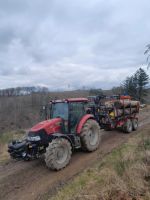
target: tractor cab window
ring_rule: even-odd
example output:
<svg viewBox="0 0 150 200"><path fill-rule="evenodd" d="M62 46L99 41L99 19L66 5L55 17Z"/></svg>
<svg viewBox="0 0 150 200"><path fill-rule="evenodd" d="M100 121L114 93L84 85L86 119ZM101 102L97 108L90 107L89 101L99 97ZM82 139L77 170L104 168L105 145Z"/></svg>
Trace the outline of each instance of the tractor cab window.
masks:
<svg viewBox="0 0 150 200"><path fill-rule="evenodd" d="M59 117L65 120L68 120L68 104L63 102L59 102L61 103L53 103L51 109L51 118L55 118Z"/></svg>
<svg viewBox="0 0 150 200"><path fill-rule="evenodd" d="M85 113L85 111L84 104L81 102L72 102L74 103L70 103L70 131L71 133L75 133L75 130L77 125L82 117Z"/></svg>

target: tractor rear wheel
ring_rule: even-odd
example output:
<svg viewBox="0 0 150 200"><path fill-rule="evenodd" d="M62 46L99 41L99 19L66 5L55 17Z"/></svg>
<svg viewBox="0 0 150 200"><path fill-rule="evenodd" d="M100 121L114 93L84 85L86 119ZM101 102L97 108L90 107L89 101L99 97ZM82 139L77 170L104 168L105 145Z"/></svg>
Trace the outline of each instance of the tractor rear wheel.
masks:
<svg viewBox="0 0 150 200"><path fill-rule="evenodd" d="M128 120L124 123L123 127L123 131L126 133L131 133L133 129L132 125L132 121L130 119L126 119Z"/></svg>
<svg viewBox="0 0 150 200"><path fill-rule="evenodd" d="M72 150L70 142L66 139L62 138L55 138L57 139L53 139L51 143L49 145L46 150L45 157L45 161L48 168L53 170L57 170L57 171L67 166L71 158Z"/></svg>
<svg viewBox="0 0 150 200"><path fill-rule="evenodd" d="M101 139L100 129L99 125L95 120L89 119L84 125L81 132L81 142L83 150L90 152L91 152L97 149L100 143Z"/></svg>
<svg viewBox="0 0 150 200"><path fill-rule="evenodd" d="M138 127L138 119L133 119L132 122L132 126L134 132Z"/></svg>

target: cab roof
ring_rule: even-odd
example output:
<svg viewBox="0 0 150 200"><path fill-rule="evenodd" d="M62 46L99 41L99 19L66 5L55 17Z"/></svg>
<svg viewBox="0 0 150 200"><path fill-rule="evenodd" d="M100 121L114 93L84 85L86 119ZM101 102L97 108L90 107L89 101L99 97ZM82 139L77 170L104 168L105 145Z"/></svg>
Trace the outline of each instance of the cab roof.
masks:
<svg viewBox="0 0 150 200"><path fill-rule="evenodd" d="M56 100L50 101L54 103L68 102L86 102L90 101L86 98L68 98L66 99L60 100Z"/></svg>
<svg viewBox="0 0 150 200"><path fill-rule="evenodd" d="M69 98L64 100L67 100L65 101L72 102L88 102L88 99L86 98Z"/></svg>

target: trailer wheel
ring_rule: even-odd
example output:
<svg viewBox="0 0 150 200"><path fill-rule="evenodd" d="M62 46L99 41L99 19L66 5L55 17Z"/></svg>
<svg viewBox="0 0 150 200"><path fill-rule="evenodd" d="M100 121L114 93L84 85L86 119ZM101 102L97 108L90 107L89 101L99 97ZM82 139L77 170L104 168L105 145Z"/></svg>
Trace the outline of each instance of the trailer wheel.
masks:
<svg viewBox="0 0 150 200"><path fill-rule="evenodd" d="M57 139L53 139L52 141L49 145L46 150L45 156L45 160L46 164L49 169L56 170L56 171L60 170L68 165L71 158L72 150L70 142L66 139L62 138L55 138Z"/></svg>
<svg viewBox="0 0 150 200"><path fill-rule="evenodd" d="M132 126L134 132L138 127L138 119L133 119L132 122Z"/></svg>
<svg viewBox="0 0 150 200"><path fill-rule="evenodd" d="M94 120L91 119L87 121L84 125L81 132L81 139L82 149L86 151L91 152L97 149L100 143L101 139L100 128L98 123Z"/></svg>
<svg viewBox="0 0 150 200"><path fill-rule="evenodd" d="M131 133L133 129L132 125L132 121L129 119L128 119L123 126L123 131L126 133Z"/></svg>

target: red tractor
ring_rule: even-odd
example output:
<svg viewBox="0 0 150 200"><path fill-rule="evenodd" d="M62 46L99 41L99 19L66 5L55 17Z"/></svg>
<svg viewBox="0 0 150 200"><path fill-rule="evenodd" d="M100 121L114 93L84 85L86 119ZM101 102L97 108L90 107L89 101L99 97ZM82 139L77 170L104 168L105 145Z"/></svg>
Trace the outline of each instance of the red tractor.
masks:
<svg viewBox="0 0 150 200"><path fill-rule="evenodd" d="M48 168L55 170L59 170L65 167L69 162L71 158L71 155L74 149L81 148L86 151L91 152L97 149L101 140L101 133L100 128L106 130L121 128L125 133L129 133L137 129L138 125L139 101L132 101L129 96L112 96L114 97L96 96L98 97L80 98L73 98L62 100L56 100L50 102L45 110L46 116L46 120L41 122L36 125L30 130L26 139L22 141L12 141L8 146L8 151L13 159L14 158L28 160L38 157L43 154L45 155L45 161Z"/></svg>
<svg viewBox="0 0 150 200"><path fill-rule="evenodd" d="M26 139L22 141L12 141L8 146L8 151L13 159L14 158L28 160L39 157L40 155L45 154L45 160L47 167L53 170L59 170L65 167L70 161L72 152L74 149L81 148L86 151L91 152L97 149L101 140L100 126L93 114L89 112L88 105L88 99L84 98L70 98L70 99L51 101L48 106L46 111L46 120L41 122L36 125L30 130Z"/></svg>

